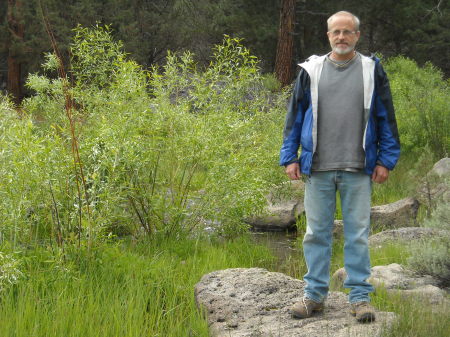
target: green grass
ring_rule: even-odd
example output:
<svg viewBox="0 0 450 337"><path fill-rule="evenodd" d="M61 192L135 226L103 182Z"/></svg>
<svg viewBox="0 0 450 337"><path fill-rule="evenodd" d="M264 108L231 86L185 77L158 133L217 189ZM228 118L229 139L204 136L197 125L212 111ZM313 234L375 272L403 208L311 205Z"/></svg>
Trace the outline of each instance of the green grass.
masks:
<svg viewBox="0 0 450 337"><path fill-rule="evenodd" d="M405 154L401 156L394 170L390 171L388 180L382 184L373 183L372 205L380 205L394 202L407 197L414 196L416 188L420 181L432 167L435 161L430 153L424 153L422 157L411 154Z"/></svg>
<svg viewBox="0 0 450 337"><path fill-rule="evenodd" d="M405 298L395 294L389 293L382 289L377 289L376 293L372 298L372 302L374 306L383 311L387 311L396 313L397 319L391 327L383 331L382 337L446 337L450 336L450 325L449 321L450 313L450 308L442 305L432 307L423 299Z"/></svg>
<svg viewBox="0 0 450 337"><path fill-rule="evenodd" d="M2 294L0 313L1 336L43 336L165 336L208 336L208 327L206 321L196 308L193 291L195 285L205 273L215 270L233 267L251 267L255 266L268 267L272 264L273 258L265 247L252 245L245 237L231 242L215 243L195 240L168 241L157 243L141 243L137 245L130 243L103 246L91 252L67 252L65 261L55 260L54 255L47 251L37 250L27 252L25 257L27 278L10 288Z"/></svg>
<svg viewBox="0 0 450 337"><path fill-rule="evenodd" d="M396 243L386 243L379 247L370 247L371 266L383 265L387 265L392 263L396 263L406 265L408 257L410 256L410 252L407 244L403 244L398 242Z"/></svg>
<svg viewBox="0 0 450 337"><path fill-rule="evenodd" d="M66 247L65 258L47 249L42 248L22 252L22 270L26 276L17 284L6 289L1 295L0 316L1 336L165 336L208 336L208 325L196 308L193 291L195 285L205 273L215 270L236 267L263 267L276 271L280 271L301 279L306 270L301 250L301 240L298 240L298 251L281 264L277 264L266 247L254 244L247 238L243 237L232 241L188 240L164 240L148 242L121 241L115 244L105 244L89 252L75 248ZM398 319L391 329L385 331L383 337L403 336L408 337L448 337L448 327L449 308L441 308L440 312L430 312L430 307L422 302L409 300L388 294L381 288L371 297L378 310L397 312ZM395 262L404 264L409 255L407 248L394 243L371 249L372 265L388 264ZM334 241L331 268L333 272L343 264L342 238Z"/></svg>

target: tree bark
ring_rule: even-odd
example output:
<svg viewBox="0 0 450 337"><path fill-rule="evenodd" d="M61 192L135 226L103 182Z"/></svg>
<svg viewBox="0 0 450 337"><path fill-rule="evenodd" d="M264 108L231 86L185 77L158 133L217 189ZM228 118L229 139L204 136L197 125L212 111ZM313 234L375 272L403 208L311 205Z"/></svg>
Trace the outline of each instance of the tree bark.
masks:
<svg viewBox="0 0 450 337"><path fill-rule="evenodd" d="M295 0L281 0L280 21L276 56L275 67L275 73L277 78L283 86L290 84L293 77L293 69L292 65L294 48L294 34L295 12Z"/></svg>
<svg viewBox="0 0 450 337"><path fill-rule="evenodd" d="M7 15L7 20L10 36L8 46L8 50L7 65L8 69L7 76L7 92L12 95L16 104L20 103L22 97L21 82L21 61L18 60L17 44L22 43L24 36L24 26L20 17L22 4L20 0L8 0Z"/></svg>

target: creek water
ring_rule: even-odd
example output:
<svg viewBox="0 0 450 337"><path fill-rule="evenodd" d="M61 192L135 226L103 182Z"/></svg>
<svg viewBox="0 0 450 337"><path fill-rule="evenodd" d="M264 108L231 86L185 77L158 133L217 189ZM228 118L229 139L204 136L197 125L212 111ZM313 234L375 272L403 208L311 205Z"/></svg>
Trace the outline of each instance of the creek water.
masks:
<svg viewBox="0 0 450 337"><path fill-rule="evenodd" d="M297 257L301 252L297 244L297 232L264 232L252 231L251 234L252 239L255 243L264 245L268 247L276 258L278 263L281 264L293 257Z"/></svg>

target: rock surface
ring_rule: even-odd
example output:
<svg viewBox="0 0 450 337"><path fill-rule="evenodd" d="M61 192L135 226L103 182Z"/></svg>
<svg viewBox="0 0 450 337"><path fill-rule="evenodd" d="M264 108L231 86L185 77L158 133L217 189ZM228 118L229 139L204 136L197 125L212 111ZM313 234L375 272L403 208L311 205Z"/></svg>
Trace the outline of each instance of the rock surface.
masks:
<svg viewBox="0 0 450 337"><path fill-rule="evenodd" d="M416 226L416 222L417 212L419 207L419 203L416 199L409 197L390 204L371 207L371 221L373 229L395 228Z"/></svg>
<svg viewBox="0 0 450 337"><path fill-rule="evenodd" d="M376 266L372 267L370 281L375 287L379 287L383 286L387 289L414 289L422 286L429 285L437 286L438 282L430 276L420 276L416 275L399 264L393 263L385 266Z"/></svg>
<svg viewBox="0 0 450 337"><path fill-rule="evenodd" d="M247 218L245 222L251 225L253 229L261 231L284 231L293 228L299 215L304 212L303 200L304 190L304 183L300 180L295 181L289 181L273 189L266 198L268 203L264 211L261 215Z"/></svg>
<svg viewBox="0 0 450 337"><path fill-rule="evenodd" d="M327 300L324 313L315 315L310 318L300 320L292 318L289 312L290 306L301 299L305 282L292 278L280 273L269 272L265 269L255 268L245 269L240 268L217 271L203 276L201 280L195 287L195 295L198 306L202 308L207 316L212 337L273 337L278 336L301 337L322 337L379 336L383 326L390 325L395 317L393 313L377 312L377 321L369 324L359 324L349 313L349 306L347 302L347 296L341 292L331 292Z"/></svg>
<svg viewBox="0 0 450 337"><path fill-rule="evenodd" d="M369 243L371 246L375 246L383 244L389 242L393 241L397 242L400 241L407 242L415 240L431 238L441 236L450 236L450 231L435 228L421 227L408 227L396 229L383 231L373 235L369 236Z"/></svg>
<svg viewBox="0 0 450 337"><path fill-rule="evenodd" d="M394 263L384 266L376 266L371 268L371 276L368 281L376 288L380 288L382 287L388 291L388 293L395 293L405 297L409 296L420 297L432 304L439 304L446 301L446 292L438 287L438 281L432 277L427 275L423 276L416 275L399 264ZM333 274L332 279L333 284L342 286L343 282L347 276L346 272L344 268L341 268Z"/></svg>
<svg viewBox="0 0 450 337"><path fill-rule="evenodd" d="M433 167L422 180L421 184L417 190L417 198L419 202L429 206L433 206L440 198L445 202L450 202L450 158L444 158L435 163Z"/></svg>
<svg viewBox="0 0 450 337"><path fill-rule="evenodd" d="M371 219L372 229L377 230L387 228L397 228L415 226L419 203L416 199L409 197L411 198L406 198L393 203L377 206L373 206L371 209ZM333 235L342 235L344 226L342 220L334 220Z"/></svg>

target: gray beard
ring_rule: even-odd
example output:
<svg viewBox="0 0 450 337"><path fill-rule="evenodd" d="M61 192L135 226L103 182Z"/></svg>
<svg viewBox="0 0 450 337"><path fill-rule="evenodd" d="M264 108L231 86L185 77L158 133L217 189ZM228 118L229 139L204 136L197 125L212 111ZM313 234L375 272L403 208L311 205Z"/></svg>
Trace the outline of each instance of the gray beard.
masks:
<svg viewBox="0 0 450 337"><path fill-rule="evenodd" d="M344 49L336 47L333 48L333 50L336 54L341 55L345 55L351 52L355 49L355 46L348 46L348 47Z"/></svg>

